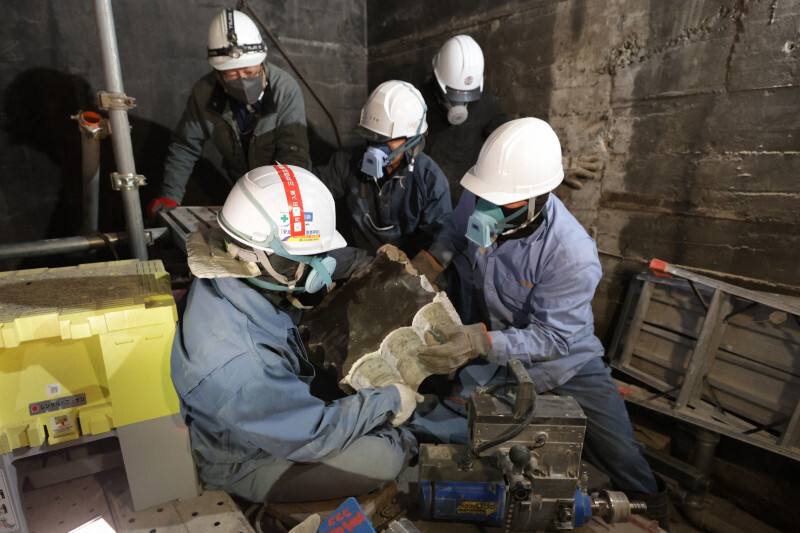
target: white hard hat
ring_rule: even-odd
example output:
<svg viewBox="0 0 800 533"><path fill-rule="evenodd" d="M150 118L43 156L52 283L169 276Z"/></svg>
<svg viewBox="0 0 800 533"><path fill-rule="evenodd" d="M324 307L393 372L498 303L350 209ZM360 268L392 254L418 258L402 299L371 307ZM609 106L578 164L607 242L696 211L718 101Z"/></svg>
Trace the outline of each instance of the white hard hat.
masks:
<svg viewBox="0 0 800 533"><path fill-rule="evenodd" d="M304 256L318 254L346 246L346 242L336 229L335 203L331 193L323 183L309 171L293 165L275 165L255 168L240 178L229 194L217 217L220 227L235 240L257 249L283 256Z"/></svg>
<svg viewBox="0 0 800 533"><path fill-rule="evenodd" d="M471 36L465 35L458 35L445 42L433 58L433 71L440 88L451 102L468 102L478 100L483 89L484 58L481 48Z"/></svg>
<svg viewBox="0 0 800 533"><path fill-rule="evenodd" d="M463 187L480 197L497 205L502 205L532 198L553 190L560 184L564 176L560 143L554 131L546 122L535 118L522 118L505 123L497 128L484 142L476 163L465 175L460 182Z"/></svg>
<svg viewBox="0 0 800 533"><path fill-rule="evenodd" d="M267 48L255 23L246 15L239 11L231 9L224 9L210 23L208 33L208 60L212 67L218 70L227 70L250 67L263 63L267 55Z"/></svg>
<svg viewBox="0 0 800 533"><path fill-rule="evenodd" d="M406 81L390 80L381 84L371 93L362 109L359 124L359 133L371 140L387 140L405 137L412 137L423 134L427 129L426 115L427 107L422 96L419 91Z"/></svg>

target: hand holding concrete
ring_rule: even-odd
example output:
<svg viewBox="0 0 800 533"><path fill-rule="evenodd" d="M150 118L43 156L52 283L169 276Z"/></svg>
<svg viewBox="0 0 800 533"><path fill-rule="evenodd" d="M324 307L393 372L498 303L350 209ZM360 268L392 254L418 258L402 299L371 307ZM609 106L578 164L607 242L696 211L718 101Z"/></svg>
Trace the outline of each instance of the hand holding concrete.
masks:
<svg viewBox="0 0 800 533"><path fill-rule="evenodd" d="M412 259L411 263L420 275L424 276L436 290L435 280L445 270L442 266L431 254L424 250L422 250Z"/></svg>
<svg viewBox="0 0 800 533"><path fill-rule="evenodd" d="M447 374L459 368L474 358L486 356L491 348L491 339L483 323L468 325L451 324L436 326L436 331L425 336L427 345L420 348L419 359L427 370L435 374Z"/></svg>

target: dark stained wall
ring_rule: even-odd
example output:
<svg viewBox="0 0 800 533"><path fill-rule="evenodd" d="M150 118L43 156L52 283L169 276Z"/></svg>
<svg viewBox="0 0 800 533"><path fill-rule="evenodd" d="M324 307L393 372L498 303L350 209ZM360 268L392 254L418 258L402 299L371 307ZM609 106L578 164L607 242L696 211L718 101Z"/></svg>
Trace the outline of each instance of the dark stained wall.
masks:
<svg viewBox="0 0 800 533"><path fill-rule="evenodd" d="M81 223L81 139L76 122L69 118L80 110L97 110L95 94L105 88L92 1L31 0L24 2L6 2L0 26L0 176L0 244L76 235ZM151 0L123 1L112 1L125 93L135 98L137 107L129 112L136 170L148 179L149 185L139 190L143 206L157 193L170 132L177 123L193 83L210 69L205 57L208 22L222 8L236 6L236 1L183 0L177 3ZM339 127L344 144L355 142L353 129L366 94L366 8L364 0L249 0L248 4L272 32L330 110ZM227 194L227 183L219 181L218 155L208 142L205 157L197 167L184 204L209 205L211 197ZM102 142L100 231L125 231L120 198L110 189L108 176L115 169L110 139ZM326 162L336 143L333 126L304 86L313 162ZM267 34L263 35L269 49L268 59L298 79ZM52 265L56 258L26 261L25 266ZM0 270L20 268L20 261L0 261Z"/></svg>
<svg viewBox="0 0 800 533"><path fill-rule="evenodd" d="M606 339L631 273L645 269L651 257L723 275L723 279L753 286L746 278L769 281L771 291L788 292L800 285L800 178L800 34L800 2L780 0L686 0L679 2L624 0L408 1L401 4L368 0L369 36L368 77L370 88L393 76L418 84L429 78L432 55L448 37L468 32L483 46L486 62L486 88L496 91L510 117L535 116L549 121L560 137L565 156L596 150L607 160L603 178L576 190L562 186L556 191L599 244L604 275L594 302L598 334Z"/></svg>

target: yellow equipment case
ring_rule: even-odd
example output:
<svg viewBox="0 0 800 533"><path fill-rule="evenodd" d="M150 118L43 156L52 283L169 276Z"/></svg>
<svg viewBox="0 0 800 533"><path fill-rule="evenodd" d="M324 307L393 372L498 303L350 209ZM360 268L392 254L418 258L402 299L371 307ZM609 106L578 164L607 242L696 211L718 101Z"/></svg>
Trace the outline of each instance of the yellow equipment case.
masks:
<svg viewBox="0 0 800 533"><path fill-rule="evenodd" d="M177 317L169 276L160 261L127 260L70 267L0 272L0 454L20 447L68 441L83 435L107 432L112 428L178 413L178 401L169 376L169 358Z"/></svg>

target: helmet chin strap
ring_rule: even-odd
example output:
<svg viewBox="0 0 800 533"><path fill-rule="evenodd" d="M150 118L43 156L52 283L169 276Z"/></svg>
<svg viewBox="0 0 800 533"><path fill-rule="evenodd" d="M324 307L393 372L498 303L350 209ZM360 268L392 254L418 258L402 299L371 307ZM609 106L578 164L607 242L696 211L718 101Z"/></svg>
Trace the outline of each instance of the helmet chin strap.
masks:
<svg viewBox="0 0 800 533"><path fill-rule="evenodd" d="M501 235L509 235L521 230L528 226L538 218L540 214L544 212L545 207L544 204L538 212L535 211L535 203L536 197L535 197L528 200L528 204L527 208L528 212L527 220L522 224L516 227L510 229L501 233Z"/></svg>
<svg viewBox="0 0 800 533"><path fill-rule="evenodd" d="M281 285L253 278L247 278L255 285L267 289L281 291L293 291L305 273L306 263L298 261L298 266L294 279L290 279L276 270L269 259L269 257L264 250L258 249L247 250L243 249L235 243L228 243L228 253L235 258L259 264Z"/></svg>
<svg viewBox="0 0 800 533"><path fill-rule="evenodd" d="M293 255L285 250L278 237L279 231L273 220L242 183L240 180L237 185L270 226L272 238L266 245L278 256L291 260L303 265L308 264L322 279L324 285L330 287L332 283L331 275L335 266L335 259L326 258L334 263L329 269L320 257ZM260 263L272 275L277 273L276 279L287 286L277 285L271 290L294 290L302 274L304 267L298 267L298 275L290 282L286 277L275 272L265 252L261 249L254 246L252 252L236 246L237 250L234 257L241 257L247 261ZM235 234L245 242L249 241L248 237L237 232L221 217L222 222ZM247 258L247 256L255 257L257 261ZM297 290L307 291L305 286Z"/></svg>
<svg viewBox="0 0 800 533"><path fill-rule="evenodd" d="M298 262L298 265L294 279L290 280L285 276L277 272L272 265L266 253L262 250L258 249L253 249L254 252L259 261L258 261L274 279L287 286L289 291L293 291L304 274L306 263Z"/></svg>

